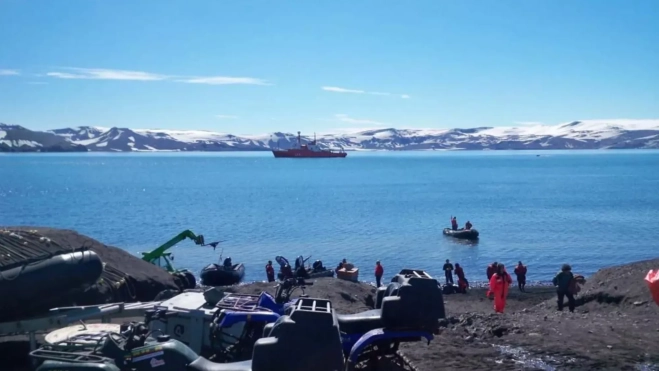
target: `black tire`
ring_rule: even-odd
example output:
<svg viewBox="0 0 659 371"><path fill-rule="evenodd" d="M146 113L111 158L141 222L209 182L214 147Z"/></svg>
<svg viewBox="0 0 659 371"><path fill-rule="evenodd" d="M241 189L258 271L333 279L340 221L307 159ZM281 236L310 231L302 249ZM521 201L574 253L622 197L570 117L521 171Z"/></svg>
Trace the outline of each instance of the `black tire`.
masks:
<svg viewBox="0 0 659 371"><path fill-rule="evenodd" d="M195 276L190 272L184 272L183 274L187 281L187 287L188 289L192 289L196 288L197 281L196 280Z"/></svg>

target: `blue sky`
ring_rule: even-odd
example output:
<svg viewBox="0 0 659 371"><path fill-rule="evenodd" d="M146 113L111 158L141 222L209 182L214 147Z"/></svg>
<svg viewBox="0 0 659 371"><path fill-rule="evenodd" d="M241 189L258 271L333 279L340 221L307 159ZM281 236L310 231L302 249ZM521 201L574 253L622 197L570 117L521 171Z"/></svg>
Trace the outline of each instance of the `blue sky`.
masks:
<svg viewBox="0 0 659 371"><path fill-rule="evenodd" d="M433 128L514 125L523 121L553 124L580 119L659 118L659 0L553 0L395 1L391 0L169 1L72 0L60 1L1 0L0 5L0 121L39 130L80 125L218 130L240 134L301 130L305 132L364 127L408 127Z"/></svg>

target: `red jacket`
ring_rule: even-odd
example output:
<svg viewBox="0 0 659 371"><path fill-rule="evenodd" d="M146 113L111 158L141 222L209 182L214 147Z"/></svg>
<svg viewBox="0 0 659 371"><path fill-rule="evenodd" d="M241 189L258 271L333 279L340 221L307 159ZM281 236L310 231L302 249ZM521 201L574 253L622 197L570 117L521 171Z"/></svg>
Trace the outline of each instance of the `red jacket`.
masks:
<svg viewBox="0 0 659 371"><path fill-rule="evenodd" d="M266 265L265 270L266 268L266 273L269 274L270 274L274 275L274 269L272 265Z"/></svg>
<svg viewBox="0 0 659 371"><path fill-rule="evenodd" d="M375 276L382 276L383 274L383 266L381 265L376 265L375 270Z"/></svg>
<svg viewBox="0 0 659 371"><path fill-rule="evenodd" d="M526 266L522 265L522 266L519 265L515 268L514 273L517 275L526 275L527 271L527 270Z"/></svg>

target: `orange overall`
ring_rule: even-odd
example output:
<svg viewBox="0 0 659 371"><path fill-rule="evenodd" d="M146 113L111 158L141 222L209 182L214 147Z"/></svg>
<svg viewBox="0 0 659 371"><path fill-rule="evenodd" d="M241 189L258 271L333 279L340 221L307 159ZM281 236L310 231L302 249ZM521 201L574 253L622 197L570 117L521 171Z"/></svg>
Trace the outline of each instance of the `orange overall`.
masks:
<svg viewBox="0 0 659 371"><path fill-rule="evenodd" d="M495 312L499 313L503 313L505 308L506 300L507 295L509 290L509 286L512 282L510 275L505 271L501 277L498 273L493 275L490 280L490 290L494 297L494 308Z"/></svg>

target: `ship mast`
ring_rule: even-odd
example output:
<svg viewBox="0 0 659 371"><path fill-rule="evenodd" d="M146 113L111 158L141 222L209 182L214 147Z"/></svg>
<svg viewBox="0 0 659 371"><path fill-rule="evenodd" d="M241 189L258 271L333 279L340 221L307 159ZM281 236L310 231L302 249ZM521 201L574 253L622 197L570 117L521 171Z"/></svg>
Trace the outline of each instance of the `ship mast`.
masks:
<svg viewBox="0 0 659 371"><path fill-rule="evenodd" d="M302 132L298 131L297 134L298 132L298 142L300 149L301 147L301 138L300 133Z"/></svg>

